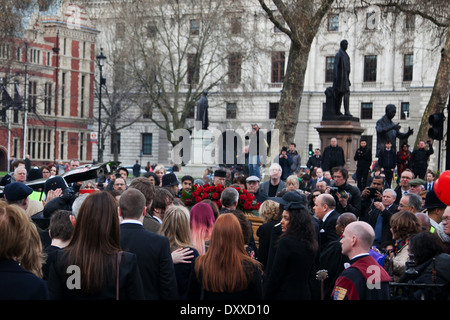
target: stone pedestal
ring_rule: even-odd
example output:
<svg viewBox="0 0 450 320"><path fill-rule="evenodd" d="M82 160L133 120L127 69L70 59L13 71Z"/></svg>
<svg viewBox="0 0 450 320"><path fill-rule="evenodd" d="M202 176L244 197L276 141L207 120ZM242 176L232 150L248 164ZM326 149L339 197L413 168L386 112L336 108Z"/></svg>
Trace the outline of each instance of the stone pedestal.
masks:
<svg viewBox="0 0 450 320"><path fill-rule="evenodd" d="M196 178L201 178L205 170L209 168L215 168L217 163L216 154L217 154L216 147L216 129L212 128L214 129L208 130L194 130L189 138L190 142L190 156L182 170L182 175L190 175Z"/></svg>
<svg viewBox="0 0 450 320"><path fill-rule="evenodd" d="M360 143L361 135L365 130L360 124L359 119L355 118L348 118L350 119L334 120L324 120L315 128L319 133L322 149L322 154L324 148L330 144L330 139L334 137L337 139L338 143L343 149L346 162L345 168L351 173L356 171L356 161L354 161L354 155Z"/></svg>

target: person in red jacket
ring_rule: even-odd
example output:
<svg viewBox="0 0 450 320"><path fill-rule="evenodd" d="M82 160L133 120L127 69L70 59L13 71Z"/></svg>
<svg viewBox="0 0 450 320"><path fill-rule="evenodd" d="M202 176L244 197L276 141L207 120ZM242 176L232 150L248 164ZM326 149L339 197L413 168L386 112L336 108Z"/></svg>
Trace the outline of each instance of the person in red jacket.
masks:
<svg viewBox="0 0 450 320"><path fill-rule="evenodd" d="M349 224L345 229L341 239L342 253L350 258L350 265L340 275L336 280L334 289L331 296L335 300L389 300L390 296L389 283L392 279L384 269L369 253L370 248L373 242L375 234L373 229L368 223L361 221L357 221Z"/></svg>

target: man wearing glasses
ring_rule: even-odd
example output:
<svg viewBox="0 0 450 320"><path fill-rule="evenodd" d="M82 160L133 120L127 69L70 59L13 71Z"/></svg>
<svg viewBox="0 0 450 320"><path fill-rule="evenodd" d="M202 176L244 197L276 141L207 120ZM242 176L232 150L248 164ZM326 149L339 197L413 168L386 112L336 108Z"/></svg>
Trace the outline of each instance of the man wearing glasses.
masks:
<svg viewBox="0 0 450 320"><path fill-rule="evenodd" d="M330 194L332 194L336 201L336 211L340 213L347 212L351 212L359 217L361 213L361 194L359 188L355 186L350 185L347 181L348 177L348 171L343 167L336 167L332 169L332 173L334 185L337 189L330 188Z"/></svg>
<svg viewBox="0 0 450 320"><path fill-rule="evenodd" d="M397 195L395 204L399 204L400 200L404 194L410 193L410 181L415 178L414 177L414 173L409 169L405 169L402 173L400 178L400 182L396 188L395 189Z"/></svg>

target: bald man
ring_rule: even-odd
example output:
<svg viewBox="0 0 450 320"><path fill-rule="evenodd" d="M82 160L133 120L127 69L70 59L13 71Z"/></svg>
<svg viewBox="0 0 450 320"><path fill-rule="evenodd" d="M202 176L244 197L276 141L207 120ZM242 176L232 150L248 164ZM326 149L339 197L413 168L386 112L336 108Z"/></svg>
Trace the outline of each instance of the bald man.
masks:
<svg viewBox="0 0 450 320"><path fill-rule="evenodd" d="M356 221L347 226L340 241L342 248L342 253L350 259L350 266L342 272L336 281L332 296L334 300L389 300L390 296L389 283L391 279L387 272L376 261L369 253L370 248L374 242L375 233L370 224L362 221Z"/></svg>
<svg viewBox="0 0 450 320"><path fill-rule="evenodd" d="M328 300L331 298L336 279L337 279L344 269L344 265L349 262L348 256L342 254L342 250L339 238L330 242L324 250L320 252L319 270L328 270L328 277L323 282L324 293L323 297ZM335 227L336 235L340 237L343 233L346 227L351 223L357 221L357 217L351 212L345 212L338 216Z"/></svg>

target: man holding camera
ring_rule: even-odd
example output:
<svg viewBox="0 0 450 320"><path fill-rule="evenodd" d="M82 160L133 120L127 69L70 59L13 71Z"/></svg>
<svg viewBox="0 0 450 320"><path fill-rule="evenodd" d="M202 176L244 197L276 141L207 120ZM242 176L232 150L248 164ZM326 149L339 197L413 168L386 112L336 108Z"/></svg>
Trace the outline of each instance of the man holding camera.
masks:
<svg viewBox="0 0 450 320"><path fill-rule="evenodd" d="M374 202L382 202L382 196L384 188L384 176L374 176L370 185L370 186L365 188L361 193L361 212L360 219L364 218L374 206Z"/></svg>
<svg viewBox="0 0 450 320"><path fill-rule="evenodd" d="M429 147L428 149L429 150L425 149L426 145L425 141L421 140L418 145L418 149L414 150L411 155L411 166L412 170L416 176L416 177L421 179L425 179L425 177L428 165L428 160L430 156L434 153L432 141L427 139L427 143Z"/></svg>
<svg viewBox="0 0 450 320"><path fill-rule="evenodd" d="M330 194L335 198L336 202L336 210L340 213L346 212L350 212L354 213L359 218L361 211L361 193L359 189L355 186L350 185L347 181L348 177L348 171L343 167L336 167L332 169L332 174L334 185L330 187Z"/></svg>
<svg viewBox="0 0 450 320"><path fill-rule="evenodd" d="M360 218L361 221L365 221L370 224L373 228L375 232L375 238L373 244L379 248L385 247L387 243L393 244L392 234L390 228L390 224L389 222L392 215L397 212L398 206L395 202L397 193L392 189L388 188L383 191L382 197L382 201L374 201L368 213Z"/></svg>

